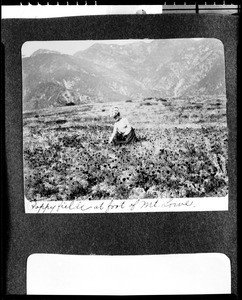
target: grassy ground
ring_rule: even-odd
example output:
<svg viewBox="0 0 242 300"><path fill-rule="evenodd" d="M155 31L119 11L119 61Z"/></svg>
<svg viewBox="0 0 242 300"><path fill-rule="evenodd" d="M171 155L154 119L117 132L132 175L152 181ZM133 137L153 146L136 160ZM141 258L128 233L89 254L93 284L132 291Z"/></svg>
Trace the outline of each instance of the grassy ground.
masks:
<svg viewBox="0 0 242 300"><path fill-rule="evenodd" d="M192 99L148 99L133 102L129 101L117 103L102 103L79 106L66 107L25 113L23 121L24 135L24 160L25 192L27 199L31 200L116 199L141 198L225 196L228 191L227 162L227 133L225 99L210 98ZM112 147L107 142L112 130L112 121L108 116L110 107L115 104L120 108L122 115L128 118L131 124L135 127L139 142L121 147Z"/></svg>

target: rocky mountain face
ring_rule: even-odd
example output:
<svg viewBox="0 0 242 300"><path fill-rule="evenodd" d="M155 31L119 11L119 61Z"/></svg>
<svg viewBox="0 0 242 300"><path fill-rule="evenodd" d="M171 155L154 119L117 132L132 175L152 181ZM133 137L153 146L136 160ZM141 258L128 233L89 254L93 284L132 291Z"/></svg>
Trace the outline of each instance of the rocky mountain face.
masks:
<svg viewBox="0 0 242 300"><path fill-rule="evenodd" d="M76 53L72 56L53 51L41 49L35 52L29 57L25 57L22 62L23 78L23 104L24 110L28 110L93 102L121 101L131 99L135 100L150 97L159 97L164 98L207 95L225 95L225 78L224 55L222 43L214 39L201 39L197 40L191 39L174 39L172 40L155 40L149 43L141 42L136 42L124 45L96 43L87 49Z"/></svg>

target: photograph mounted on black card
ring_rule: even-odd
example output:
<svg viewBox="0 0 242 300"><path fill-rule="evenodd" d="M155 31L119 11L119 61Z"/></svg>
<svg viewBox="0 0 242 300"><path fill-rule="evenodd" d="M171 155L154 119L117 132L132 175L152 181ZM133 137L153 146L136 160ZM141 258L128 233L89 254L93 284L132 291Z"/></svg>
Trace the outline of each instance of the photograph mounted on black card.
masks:
<svg viewBox="0 0 242 300"><path fill-rule="evenodd" d="M224 49L221 40L210 38L192 38L188 39L99 40L69 41L29 41L24 43L22 49L23 107L23 136L25 209L26 213L116 213L178 211L205 211L228 210L228 174L227 166L228 156Z"/></svg>

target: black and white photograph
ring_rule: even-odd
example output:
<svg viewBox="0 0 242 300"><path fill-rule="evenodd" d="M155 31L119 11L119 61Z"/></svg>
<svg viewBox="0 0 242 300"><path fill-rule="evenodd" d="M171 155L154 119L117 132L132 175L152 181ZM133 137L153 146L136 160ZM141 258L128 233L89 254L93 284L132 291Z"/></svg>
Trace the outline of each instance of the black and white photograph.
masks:
<svg viewBox="0 0 242 300"><path fill-rule="evenodd" d="M224 50L222 42L213 38L189 38L185 39L170 39L54 41L28 41L22 45L23 115L23 152L24 174L25 211L29 213L65 213L159 211L214 210L208 205L215 199L217 204L228 198L228 172L227 168L228 154L228 132L226 114L226 91Z"/></svg>

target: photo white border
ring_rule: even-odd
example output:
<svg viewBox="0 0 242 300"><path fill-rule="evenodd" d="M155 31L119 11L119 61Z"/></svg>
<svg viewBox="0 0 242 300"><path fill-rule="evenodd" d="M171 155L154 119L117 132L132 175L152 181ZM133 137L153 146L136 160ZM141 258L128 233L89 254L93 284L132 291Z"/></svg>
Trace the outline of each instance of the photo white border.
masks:
<svg viewBox="0 0 242 300"><path fill-rule="evenodd" d="M165 198L139 199L109 199L87 200L68 200L52 201L47 199L45 200L29 200L25 197L24 199L25 213L32 214L30 213L45 214L51 213L58 214L66 214L73 213L71 214L88 213L126 213L169 212L185 212L208 211L228 211L229 207L229 199L228 194L223 197L205 197L183 198ZM27 41L22 46L22 54L23 52L23 46L25 46L36 41ZM129 42L136 41L137 39L126 40ZM95 40L95 42L100 41L102 42L102 40ZM47 41L37 41L38 42L49 42ZM65 42L74 42L66 40ZM217 40L221 42L219 39L215 38Z"/></svg>
<svg viewBox="0 0 242 300"><path fill-rule="evenodd" d="M27 295L37 295L154 295L209 294L231 294L231 265L230 260L224 253L197 253L145 255L74 255L52 254L41 254L36 253L29 256L27 262Z"/></svg>
<svg viewBox="0 0 242 300"><path fill-rule="evenodd" d="M44 201L43 200L37 201L28 201L25 196L25 213L50 214L48 213L54 214L69 213L73 214L82 213L136 213L159 212L184 212L207 211L228 211L228 195L224 197L184 198L166 198L144 199L112 200L80 200Z"/></svg>

